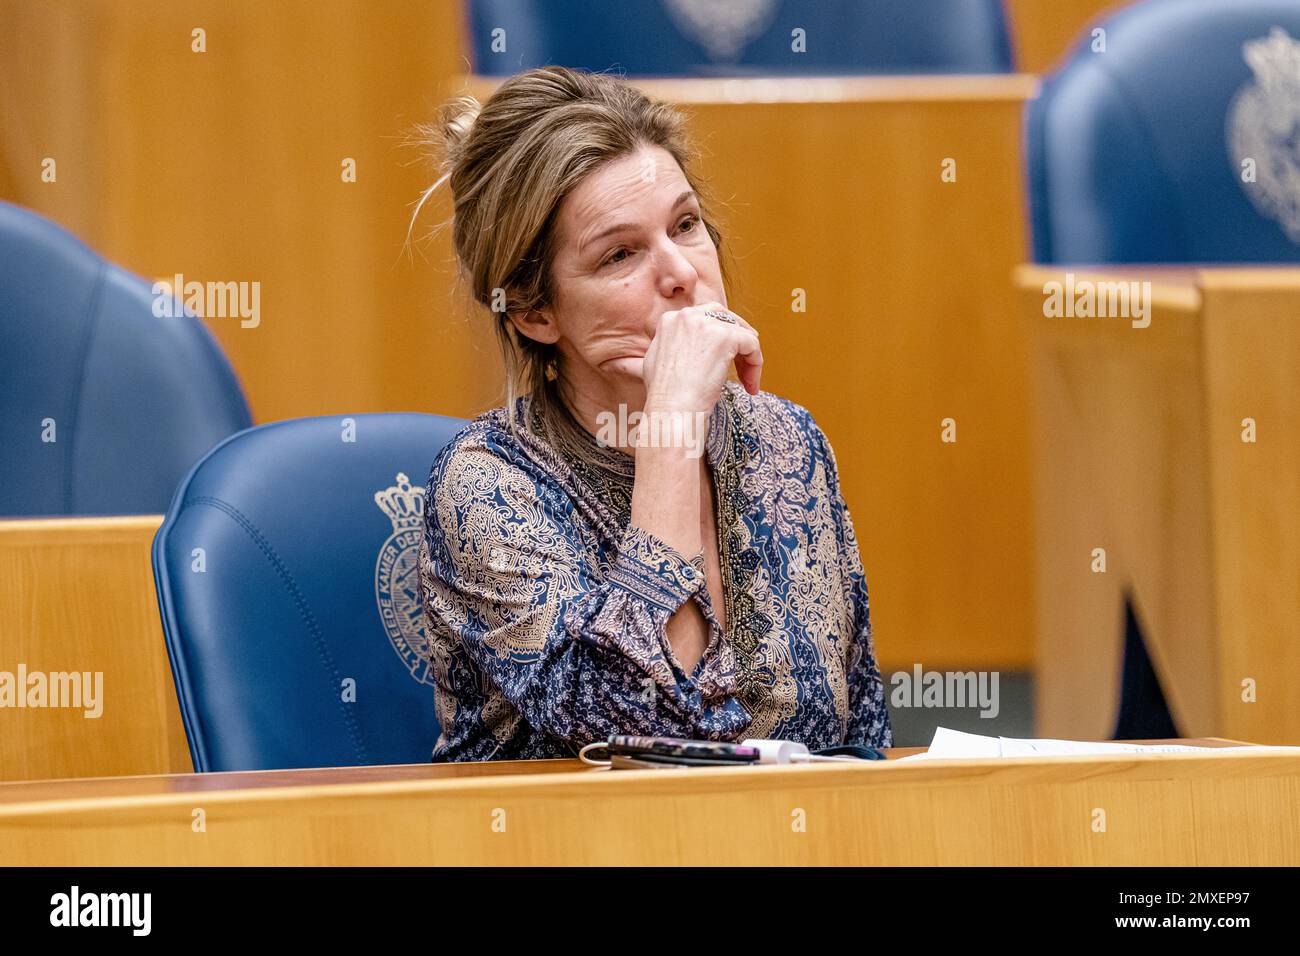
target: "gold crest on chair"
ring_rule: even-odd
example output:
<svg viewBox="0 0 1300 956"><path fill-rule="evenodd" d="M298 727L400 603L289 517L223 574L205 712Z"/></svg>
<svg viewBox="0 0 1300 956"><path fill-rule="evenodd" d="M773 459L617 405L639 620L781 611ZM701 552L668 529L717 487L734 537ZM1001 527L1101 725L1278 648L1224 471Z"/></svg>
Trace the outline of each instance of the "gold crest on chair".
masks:
<svg viewBox="0 0 1300 956"><path fill-rule="evenodd" d="M424 489L412 487L405 473L397 473L397 484L374 494L374 501L392 522L392 532L380 548L375 573L375 585L378 610L390 643L415 680L432 686L434 681L428 656L428 644L424 628L418 561L424 514Z"/></svg>
<svg viewBox="0 0 1300 956"><path fill-rule="evenodd" d="M1280 27L1273 27L1268 37L1244 44L1243 55L1254 74L1255 82L1243 87L1233 99L1227 114L1228 143L1242 187L1261 214L1278 222L1292 242L1300 243L1300 43ZM1246 170L1252 166L1255 174L1248 178Z"/></svg>
<svg viewBox="0 0 1300 956"><path fill-rule="evenodd" d="M704 47L713 61L731 61L739 58L747 45L763 33L770 23L777 8L777 0L665 0L665 9L683 35Z"/></svg>

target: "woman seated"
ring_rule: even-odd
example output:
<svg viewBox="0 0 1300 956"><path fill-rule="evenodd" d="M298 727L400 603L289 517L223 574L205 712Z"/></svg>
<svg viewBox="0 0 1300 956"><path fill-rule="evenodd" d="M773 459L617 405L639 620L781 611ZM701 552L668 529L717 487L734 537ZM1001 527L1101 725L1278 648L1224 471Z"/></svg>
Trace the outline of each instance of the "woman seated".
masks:
<svg viewBox="0 0 1300 956"><path fill-rule="evenodd" d="M454 203L453 236L458 261L477 301L487 308L502 348L508 385L505 405L473 420L436 458L427 487L420 574L440 733L434 761L571 757L585 744L621 734L724 740L775 738L801 742L814 750L847 744L891 746L891 729L874 652L863 568L829 442L805 408L759 389L764 360L756 328L728 308L719 234L691 165L681 114L612 76L549 66L510 77L483 105L462 96L446 106L431 131L444 154L444 174L424 196L448 181Z"/></svg>

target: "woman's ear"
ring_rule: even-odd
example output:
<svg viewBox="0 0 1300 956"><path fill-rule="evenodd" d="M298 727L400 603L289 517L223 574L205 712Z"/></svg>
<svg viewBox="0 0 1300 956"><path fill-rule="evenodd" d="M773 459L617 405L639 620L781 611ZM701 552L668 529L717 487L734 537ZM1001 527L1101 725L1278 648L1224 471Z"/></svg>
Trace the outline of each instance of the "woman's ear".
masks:
<svg viewBox="0 0 1300 956"><path fill-rule="evenodd" d="M555 344L560 337L560 332L551 309L520 311L509 313L509 318L519 334L542 344Z"/></svg>

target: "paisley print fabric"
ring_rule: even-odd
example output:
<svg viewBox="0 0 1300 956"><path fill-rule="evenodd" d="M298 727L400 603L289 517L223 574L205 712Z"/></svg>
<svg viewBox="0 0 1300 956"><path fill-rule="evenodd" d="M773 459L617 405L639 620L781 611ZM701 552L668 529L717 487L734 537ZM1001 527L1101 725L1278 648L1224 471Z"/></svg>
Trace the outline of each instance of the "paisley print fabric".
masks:
<svg viewBox="0 0 1300 956"><path fill-rule="evenodd" d="M706 454L716 489L727 633L719 626L705 583L703 553L686 557L630 521L634 458L603 446L571 418L554 434L529 398L517 400L513 431L502 407L471 422L436 458L427 485L420 577L440 733L433 761L569 757L586 744L618 733L716 740L787 738L817 749L848 743L891 746L892 734L873 646L866 587L854 527L843 501L832 448L806 409L765 392L753 397L730 381L710 418ZM696 601L710 629L704 655L689 675L678 665L665 634L669 617L687 601Z"/></svg>

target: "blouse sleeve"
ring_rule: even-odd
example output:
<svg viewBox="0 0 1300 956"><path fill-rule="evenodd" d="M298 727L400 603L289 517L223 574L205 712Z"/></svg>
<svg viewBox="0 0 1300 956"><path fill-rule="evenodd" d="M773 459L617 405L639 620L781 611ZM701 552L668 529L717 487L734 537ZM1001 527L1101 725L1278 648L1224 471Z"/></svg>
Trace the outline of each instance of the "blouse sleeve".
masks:
<svg viewBox="0 0 1300 956"><path fill-rule="evenodd" d="M834 452L826 436L816 427L816 433L823 457L831 500L830 505L835 528L847 596L854 610L854 633L847 660L848 702L850 718L845 743L878 747L893 747L892 729L886 704L882 678L876 661L869 609L868 590L853 522L842 494Z"/></svg>
<svg viewBox="0 0 1300 956"><path fill-rule="evenodd" d="M570 500L542 476L485 448L461 448L435 463L427 494L422 574L427 626L447 631L530 725L577 746L617 734L695 737L702 717L740 730L750 717L733 697L713 698L706 707L699 688L674 659L665 633L670 616L704 584L703 553L689 560L648 531L630 525L605 576L583 556Z"/></svg>

